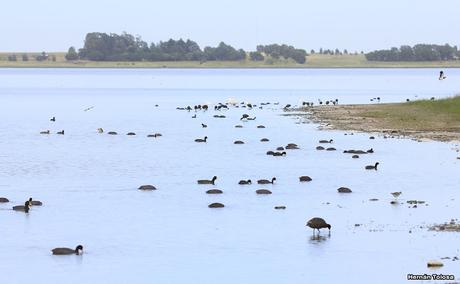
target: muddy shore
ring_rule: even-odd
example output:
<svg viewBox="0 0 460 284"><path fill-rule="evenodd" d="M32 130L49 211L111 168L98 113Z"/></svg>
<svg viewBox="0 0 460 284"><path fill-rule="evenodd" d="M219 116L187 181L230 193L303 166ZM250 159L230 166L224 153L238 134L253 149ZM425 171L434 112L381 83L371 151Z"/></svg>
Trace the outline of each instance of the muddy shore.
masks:
<svg viewBox="0 0 460 284"><path fill-rule="evenodd" d="M417 110L409 109L403 104L378 104L374 105L350 105L320 106L301 108L296 110L300 116L306 116L309 120L320 124L320 129L327 129L346 130L372 133L376 133L386 137L402 137L413 138L419 140L431 140L447 142L453 142L460 141L460 124L450 121L449 117L425 115L426 119L421 119L417 118Z"/></svg>

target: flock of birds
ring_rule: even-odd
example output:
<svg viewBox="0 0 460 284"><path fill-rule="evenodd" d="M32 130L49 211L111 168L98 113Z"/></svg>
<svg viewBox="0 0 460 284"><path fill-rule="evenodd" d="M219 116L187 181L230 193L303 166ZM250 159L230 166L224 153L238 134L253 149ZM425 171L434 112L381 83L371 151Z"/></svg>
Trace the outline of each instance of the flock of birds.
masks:
<svg viewBox="0 0 460 284"><path fill-rule="evenodd" d="M331 226L322 218L318 217L314 217L307 221L306 226L312 228L314 236L316 230L320 234L320 229L328 229L330 234ZM231 105L236 108L240 107L250 109L257 107L255 104L241 102L240 104L234 102L232 103L219 103L213 107L215 111L228 110ZM22 205L12 206L12 210L20 212L28 213L33 206L40 206L44 204L40 201L30 198ZM53 255L68 255L73 254L80 255L83 251L83 246L78 244L75 249L63 247L56 248L51 250ZM300 149L296 143L290 143L283 147L279 147L274 151L267 151L266 155L277 156L285 156L288 154L285 150ZM206 105L199 105L183 107L177 107L176 109L189 111L207 111L210 107ZM374 153L373 148L366 150L344 150L343 153L349 154L353 154L352 158L359 158L359 154L369 154ZM206 179L198 180L197 183L201 185L215 185L218 176L214 176L210 179ZM257 180L257 184L261 185L274 184L277 179L273 177L270 179L261 179ZM338 99L325 100L327 101L318 100L318 105L335 105L339 103ZM256 120L256 117L252 117L248 114L243 114L239 121L251 121ZM140 190L156 190L156 187L152 185L143 185L138 188ZM378 170L379 162L374 164L365 166L365 170ZM193 140L198 143L208 143L208 136L201 137ZM336 151L335 147L329 147L317 146L316 150ZM221 203L212 203L207 206L210 208L222 208L226 206ZM299 176L299 182L309 182L313 179L308 176ZM211 189L205 192L208 194L220 194L224 192L217 189ZM250 179L238 181L238 185L249 185L253 182ZM266 189L260 189L255 191L258 194L271 194L272 192ZM342 186L337 192L344 193L349 193L351 190ZM321 144L333 144L333 139L317 141ZM439 72L439 80L443 80L447 78L443 71ZM398 198L403 192L392 192L391 194L394 198ZM163 135L159 133L146 135L149 137L157 138ZM301 106L313 106L314 102L302 102ZM0 197L0 203L6 203L10 201L4 197ZM263 107L272 104L269 102L259 104L261 110ZM50 130L40 131L40 134L51 134ZM214 118L226 118L226 115L214 115ZM285 209L287 208L283 205L273 207L276 209ZM286 104L283 109L287 110L291 108L291 104ZM62 130L55 133L63 136L66 131ZM110 131L106 134L113 135L119 134L114 131ZM98 128L97 133L104 133L103 128ZM260 142L268 142L269 138L262 138ZM370 99L374 101L380 102L380 97ZM238 140L233 144L244 144L243 141ZM201 123L201 128L207 128L207 124ZM94 106L87 108L83 111L93 110ZM50 121L55 122L57 117L52 117ZM137 135L133 132L128 132L127 135ZM242 125L236 125L235 128L242 128ZM196 112L191 118L197 118ZM266 128L262 124L257 128ZM273 105L279 105L276 101ZM370 139L375 139L371 135Z"/></svg>

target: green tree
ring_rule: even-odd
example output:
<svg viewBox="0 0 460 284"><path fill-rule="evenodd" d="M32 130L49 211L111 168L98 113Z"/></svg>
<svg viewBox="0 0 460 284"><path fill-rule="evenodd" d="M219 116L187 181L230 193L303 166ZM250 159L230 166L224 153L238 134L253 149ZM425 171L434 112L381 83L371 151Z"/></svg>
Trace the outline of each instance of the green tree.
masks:
<svg viewBox="0 0 460 284"><path fill-rule="evenodd" d="M8 61L17 61L17 57L16 54L12 54L8 56Z"/></svg>
<svg viewBox="0 0 460 284"><path fill-rule="evenodd" d="M23 54L22 55L22 61L27 62L25 61L29 61L29 58L27 54L25 53Z"/></svg>
<svg viewBox="0 0 460 284"><path fill-rule="evenodd" d="M264 58L263 54L257 51L253 52L250 52L249 54L250 60L255 61L263 61L264 59Z"/></svg>
<svg viewBox="0 0 460 284"><path fill-rule="evenodd" d="M69 48L67 54L65 55L65 59L70 61L71 60L77 60L79 59L79 55L78 54L76 51L75 46L74 48L73 46Z"/></svg>

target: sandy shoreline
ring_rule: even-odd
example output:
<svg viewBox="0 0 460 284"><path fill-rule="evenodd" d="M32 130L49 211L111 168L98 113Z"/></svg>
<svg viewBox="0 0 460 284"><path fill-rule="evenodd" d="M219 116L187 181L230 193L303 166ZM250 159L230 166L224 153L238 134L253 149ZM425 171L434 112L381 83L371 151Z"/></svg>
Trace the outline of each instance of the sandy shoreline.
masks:
<svg viewBox="0 0 460 284"><path fill-rule="evenodd" d="M402 105L400 104L379 104L377 105L349 105L327 106L319 106L297 109L299 115L308 117L309 120L320 124L320 129L331 129L356 131L370 133L376 133L388 137L402 137L413 138L417 140L431 140L447 142L456 142L460 141L460 125L457 127L445 124L441 121L429 124L415 122L403 125L394 122L394 120L387 117L368 115L380 111L384 108Z"/></svg>

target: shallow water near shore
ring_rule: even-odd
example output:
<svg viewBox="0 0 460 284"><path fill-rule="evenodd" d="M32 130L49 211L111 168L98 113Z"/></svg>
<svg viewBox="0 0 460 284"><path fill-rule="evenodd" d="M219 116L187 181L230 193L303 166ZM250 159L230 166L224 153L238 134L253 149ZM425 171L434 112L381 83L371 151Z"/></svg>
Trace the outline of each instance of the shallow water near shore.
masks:
<svg viewBox="0 0 460 284"><path fill-rule="evenodd" d="M460 256L459 233L429 231L427 226L459 218L460 161L454 143L418 142L408 139L369 139L369 134L344 135L342 131L319 131L315 125L294 116L281 116L285 104L297 105L304 101L339 99L339 103L369 103L371 98L381 97L381 102L400 102L409 99L453 96L460 90L460 69L445 70L448 80L438 81L436 69L210 70L132 70L0 69L0 196L10 198L10 203L0 204L0 271L9 274L9 283L52 283L65 279L66 283L295 283L404 283L408 274L441 273L454 275L459 279L460 261L444 260L444 267L433 271L426 267L427 260ZM272 102L262 109L231 108L227 111L210 111L189 112L175 109L189 105L224 102L230 98L253 103ZM331 235L323 229L319 238L312 239L312 230L305 227L307 219L321 216L332 225ZM52 256L50 250L55 247L74 247L80 243L85 247L83 256ZM10 210L13 205L22 204L30 197L43 201L43 207L33 207L28 215ZM290 143L298 143L300 150L287 150L287 157L266 156L265 152ZM239 179L269 179L274 176L278 179L274 185L238 185ZM334 139L335 152L315 151L319 139ZM376 152L353 159L342 150L373 148ZM154 184L159 190L145 193L136 189L142 184ZM195 184L197 179L208 179L218 176L215 186ZM402 191L398 205L391 205L393 191ZM256 195L255 189L267 188L274 193L267 196ZM244 112L256 117L255 121L243 122L239 119ZM225 209L211 209L206 206L213 202L225 203ZM65 135L39 135L46 128L53 133L65 129ZM406 200L424 200L417 208L409 208ZM339 194L336 189L342 186L352 188L352 194ZM117 136L96 133L99 128L119 132ZM380 161L379 171L367 171L363 168ZM302 175L312 176L313 182L300 183L297 178ZM223 190L221 195L204 194L211 187ZM208 136L208 143L195 143L194 139ZM162 138L146 138L151 133L162 133ZM287 210L273 210L275 205L285 205ZM233 145L234 140L243 140L245 145ZM213 118L214 114L223 114L227 118ZM259 142L264 137L271 139L266 143ZM56 123L48 121L55 115ZM137 136L127 136L132 130ZM240 123L244 128L233 128Z"/></svg>

